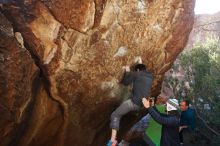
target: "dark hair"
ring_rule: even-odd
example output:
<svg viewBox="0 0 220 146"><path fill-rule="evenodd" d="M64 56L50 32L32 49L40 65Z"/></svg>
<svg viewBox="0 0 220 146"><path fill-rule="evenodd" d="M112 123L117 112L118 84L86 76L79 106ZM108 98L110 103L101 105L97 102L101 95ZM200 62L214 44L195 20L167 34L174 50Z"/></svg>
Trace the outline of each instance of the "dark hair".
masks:
<svg viewBox="0 0 220 146"><path fill-rule="evenodd" d="M186 103L184 104L187 106L189 106L189 100L185 100L181 101Z"/></svg>
<svg viewBox="0 0 220 146"><path fill-rule="evenodd" d="M135 64L134 70L136 71L140 70L138 71L145 71L146 70L146 66L143 64L137 64L136 66Z"/></svg>

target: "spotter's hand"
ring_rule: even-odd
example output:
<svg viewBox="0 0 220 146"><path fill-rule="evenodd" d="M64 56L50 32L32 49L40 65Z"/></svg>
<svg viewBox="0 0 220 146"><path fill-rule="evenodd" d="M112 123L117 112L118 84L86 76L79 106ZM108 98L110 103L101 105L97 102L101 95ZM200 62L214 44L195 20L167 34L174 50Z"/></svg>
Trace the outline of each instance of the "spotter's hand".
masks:
<svg viewBox="0 0 220 146"><path fill-rule="evenodd" d="M145 108L149 108L151 104L149 100L145 98L142 98L142 102Z"/></svg>

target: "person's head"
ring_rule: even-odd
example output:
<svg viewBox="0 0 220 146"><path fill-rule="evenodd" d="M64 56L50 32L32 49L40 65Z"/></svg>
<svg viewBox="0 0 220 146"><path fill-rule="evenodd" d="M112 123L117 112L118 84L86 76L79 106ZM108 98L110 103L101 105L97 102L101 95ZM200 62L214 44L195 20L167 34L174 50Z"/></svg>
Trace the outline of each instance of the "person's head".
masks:
<svg viewBox="0 0 220 146"><path fill-rule="evenodd" d="M134 70L137 71L145 71L146 70L146 66L143 64L137 64L136 66L135 64Z"/></svg>
<svg viewBox="0 0 220 146"><path fill-rule="evenodd" d="M178 100L174 99L169 99L166 104L166 110L169 115L177 115L178 114L178 110L179 106L178 107L179 103L178 105Z"/></svg>
<svg viewBox="0 0 220 146"><path fill-rule="evenodd" d="M189 101L187 100L183 100L182 102L181 100L180 107L181 112L182 111L186 111L188 109L189 105Z"/></svg>

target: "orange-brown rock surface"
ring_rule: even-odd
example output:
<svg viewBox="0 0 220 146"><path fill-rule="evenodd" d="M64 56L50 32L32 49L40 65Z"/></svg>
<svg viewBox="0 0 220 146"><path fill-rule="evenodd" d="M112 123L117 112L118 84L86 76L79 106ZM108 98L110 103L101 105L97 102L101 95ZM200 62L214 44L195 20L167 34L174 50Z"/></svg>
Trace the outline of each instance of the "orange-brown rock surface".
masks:
<svg viewBox="0 0 220 146"><path fill-rule="evenodd" d="M0 86L0 109L1 113L0 124L0 145L5 146L11 145L24 146L70 146L103 145L107 138L109 118L112 111L127 94L128 90L118 83L121 77L121 71L123 65L132 64L135 57L141 56L143 61L154 75L152 91L152 95L155 96L159 93L164 74L170 67L187 42L188 36L192 28L194 16L194 0L86 0L82 1L78 0L23 0L11 1L4 0L0 6L1 10L0 19L0 79L1 77ZM129 124L129 120L123 123Z"/></svg>

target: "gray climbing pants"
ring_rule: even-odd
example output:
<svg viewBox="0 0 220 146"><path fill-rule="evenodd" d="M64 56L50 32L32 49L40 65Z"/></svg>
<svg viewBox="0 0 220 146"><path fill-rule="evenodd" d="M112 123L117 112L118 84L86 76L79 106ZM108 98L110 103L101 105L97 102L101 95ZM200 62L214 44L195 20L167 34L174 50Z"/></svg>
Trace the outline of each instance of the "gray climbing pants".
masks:
<svg viewBox="0 0 220 146"><path fill-rule="evenodd" d="M137 111L141 109L141 107L133 103L131 99L124 101L111 115L111 121L110 125L111 129L116 129L118 132L119 128L120 122L121 117L128 113L128 112L133 111Z"/></svg>

